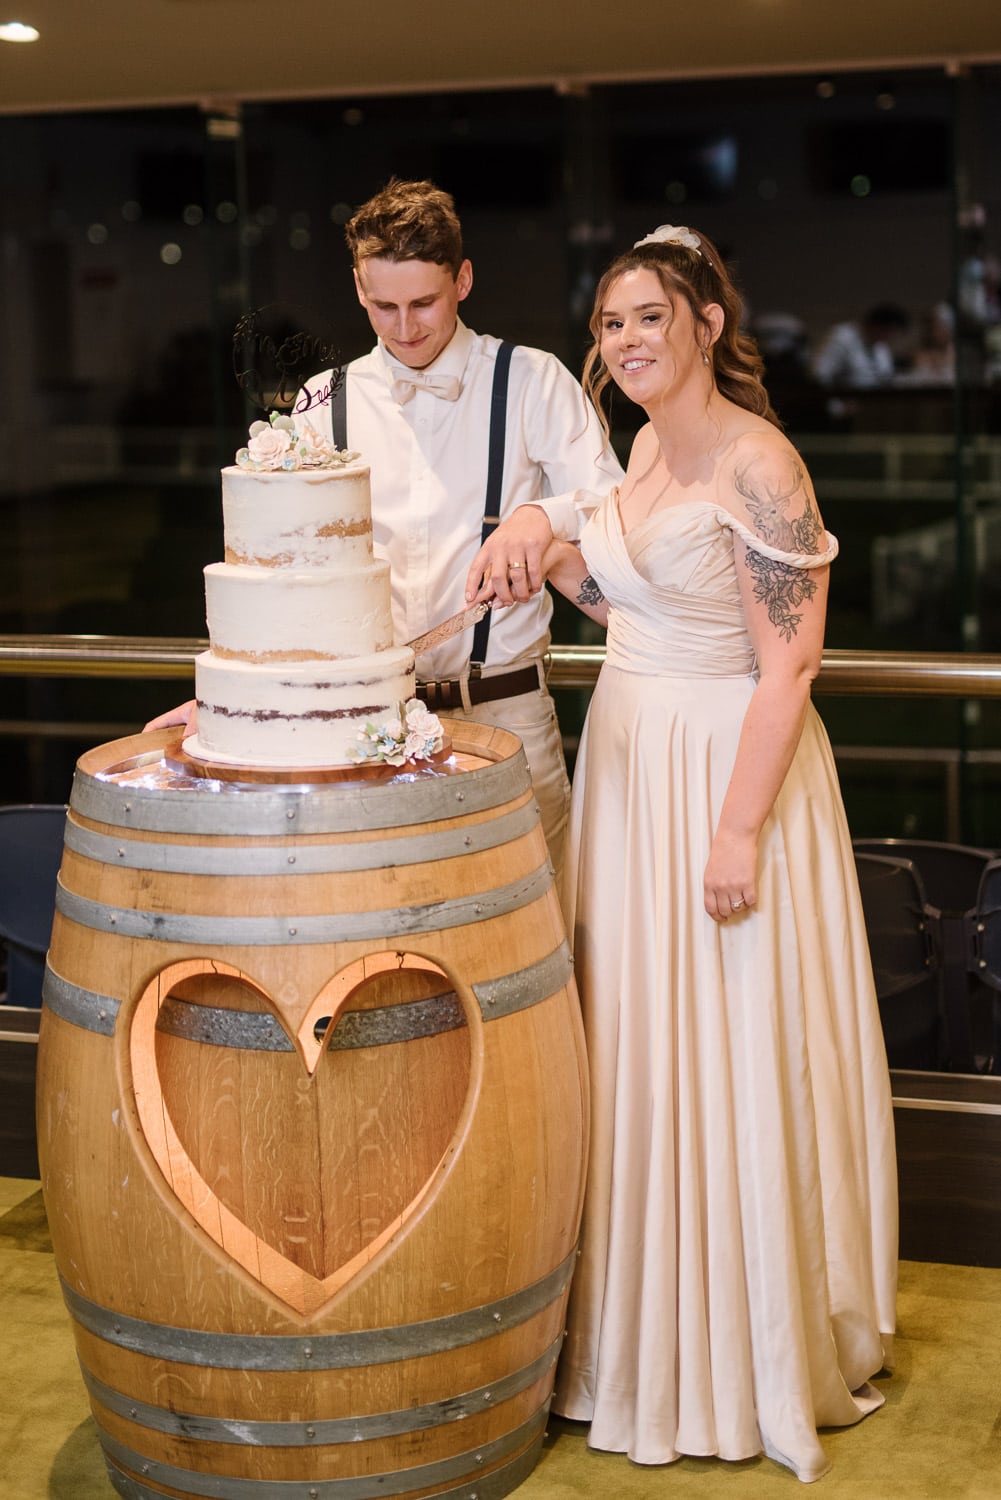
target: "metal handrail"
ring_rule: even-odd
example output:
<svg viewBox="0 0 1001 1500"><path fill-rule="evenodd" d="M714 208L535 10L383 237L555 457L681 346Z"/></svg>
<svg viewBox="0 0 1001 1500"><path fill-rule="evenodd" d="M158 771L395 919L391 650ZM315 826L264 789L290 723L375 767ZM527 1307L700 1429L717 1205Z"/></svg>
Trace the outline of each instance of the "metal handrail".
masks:
<svg viewBox="0 0 1001 1500"><path fill-rule="evenodd" d="M150 638L95 635L0 635L0 676L174 679L193 677L195 656L208 647L208 641L194 638ZM823 694L1001 698L1001 656L969 653L916 653L850 650L825 650L816 689ZM603 645L554 644L551 649L549 680L553 688L592 688L606 652Z"/></svg>

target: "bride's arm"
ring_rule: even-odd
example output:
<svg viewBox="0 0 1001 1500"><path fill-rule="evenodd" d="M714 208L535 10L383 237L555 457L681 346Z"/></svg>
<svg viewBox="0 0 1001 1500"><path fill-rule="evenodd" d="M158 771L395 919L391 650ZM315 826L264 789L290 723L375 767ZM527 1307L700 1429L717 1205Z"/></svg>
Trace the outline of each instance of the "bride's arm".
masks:
<svg viewBox="0 0 1001 1500"><path fill-rule="evenodd" d="M608 605L599 587L591 575L579 547L570 542L552 541L542 557L542 571L548 582L559 592L569 599L587 616L603 626L607 625Z"/></svg>
<svg viewBox="0 0 1001 1500"><path fill-rule="evenodd" d="M780 791L799 742L822 652L830 566L803 568L767 557L734 535L737 576L748 630L761 674L744 719L735 760L704 875L704 898L707 914L719 921L756 902L759 835ZM818 556L824 547L824 533L808 476L798 456L782 438L765 441L762 451L740 470L740 487L732 509L742 513L750 530L785 551L789 533L779 534L783 524L792 528L798 553Z"/></svg>

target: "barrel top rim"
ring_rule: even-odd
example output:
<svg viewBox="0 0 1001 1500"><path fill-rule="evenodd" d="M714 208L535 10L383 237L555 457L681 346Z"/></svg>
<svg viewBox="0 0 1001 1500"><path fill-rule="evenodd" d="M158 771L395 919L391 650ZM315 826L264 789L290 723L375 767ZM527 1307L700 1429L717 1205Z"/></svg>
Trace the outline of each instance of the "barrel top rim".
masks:
<svg viewBox="0 0 1001 1500"><path fill-rule="evenodd" d="M108 784L113 770L138 769L145 763L153 765L179 744L183 732L176 727L141 733L96 745L79 757L76 767L77 775ZM500 764L518 753L522 741L514 733L497 726L442 717L442 724L451 743L451 752L476 755L493 764ZM245 783L235 779L222 785L223 792L232 788L243 796L282 790L306 790L312 795L358 795L359 782L341 783L318 779L310 780L311 768L304 768L300 779L285 771L273 781L263 779L257 768L247 768L252 774ZM365 796L400 786L400 779L372 783L364 788ZM167 796L186 787L157 789ZM401 768L401 775L412 774L414 767ZM460 768L453 775L468 775L470 771Z"/></svg>

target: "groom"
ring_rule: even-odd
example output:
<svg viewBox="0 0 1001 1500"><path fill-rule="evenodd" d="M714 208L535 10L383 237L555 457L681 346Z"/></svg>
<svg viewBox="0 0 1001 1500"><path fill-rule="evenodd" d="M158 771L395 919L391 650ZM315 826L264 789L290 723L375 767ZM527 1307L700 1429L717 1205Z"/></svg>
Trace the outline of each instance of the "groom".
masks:
<svg viewBox="0 0 1001 1500"><path fill-rule="evenodd" d="M375 551L391 564L395 640L409 641L464 607L467 572L485 543L498 597L519 607L493 611L481 625L418 657L419 693L435 710L512 730L524 744L554 866L559 873L569 796L559 728L543 672L553 603L545 590L533 593L530 572L537 588L538 547L531 544L531 510L496 534L493 528L522 505L582 489L604 493L621 478L621 470L575 380L554 355L472 332L458 315L473 286L473 274L452 197L428 181L392 181L357 211L345 228L357 293L378 340L371 352L348 365L340 394L331 400L331 371L311 379L297 397L294 418L358 452L370 467Z"/></svg>

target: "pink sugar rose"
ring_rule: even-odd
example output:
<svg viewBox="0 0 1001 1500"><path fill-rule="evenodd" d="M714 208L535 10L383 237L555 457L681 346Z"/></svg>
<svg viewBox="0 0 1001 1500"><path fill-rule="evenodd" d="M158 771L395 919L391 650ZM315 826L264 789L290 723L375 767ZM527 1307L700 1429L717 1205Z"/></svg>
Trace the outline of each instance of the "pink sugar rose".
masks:
<svg viewBox="0 0 1001 1500"><path fill-rule="evenodd" d="M292 435L282 428L267 426L262 423L255 423L256 431L252 430L247 446L252 462L258 466L278 469L282 467L285 456L290 452L292 445Z"/></svg>

